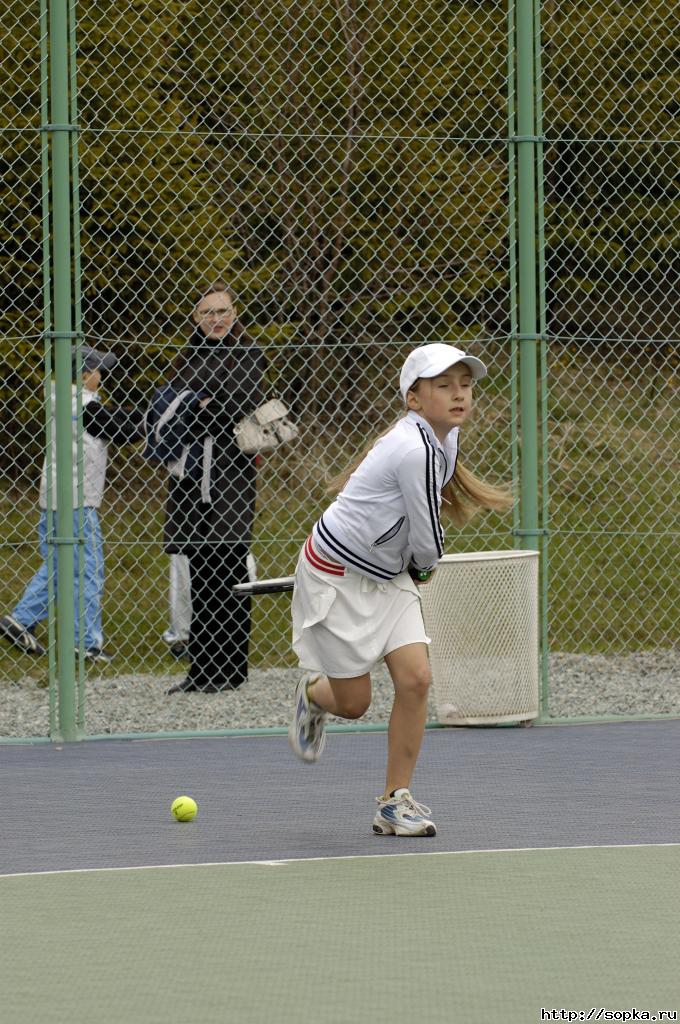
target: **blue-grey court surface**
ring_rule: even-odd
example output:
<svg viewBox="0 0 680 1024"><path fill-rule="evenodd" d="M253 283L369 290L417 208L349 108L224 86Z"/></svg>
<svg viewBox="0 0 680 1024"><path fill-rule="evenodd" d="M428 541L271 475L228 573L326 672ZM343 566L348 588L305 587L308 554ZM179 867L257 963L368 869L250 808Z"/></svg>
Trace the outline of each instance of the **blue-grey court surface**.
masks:
<svg viewBox="0 0 680 1024"><path fill-rule="evenodd" d="M3 787L0 851L0 874L76 869L475 850L566 846L680 843L680 720L561 727L427 730L412 791L419 800L431 807L440 832L435 839L375 838L370 829L376 798L384 785L385 733L331 733L322 761L312 766L295 760L284 736L145 741L98 741L67 745L0 745ZM192 795L199 804L199 817L189 825L176 824L168 812L174 796Z"/></svg>
<svg viewBox="0 0 680 1024"><path fill-rule="evenodd" d="M674 1020L680 1008L680 823L678 814L680 721L583 726L427 731L413 791L431 806L440 831L434 840L373 837L374 797L382 790L386 735L334 733L318 766L295 761L284 736L157 741L98 741L58 748L48 745L0 746L4 782L0 850L0 1020L5 1024L391 1024L396 1018L435 1024L529 1024L544 1020ZM184 792L196 798L201 809L195 822L180 825L170 817L170 801Z"/></svg>

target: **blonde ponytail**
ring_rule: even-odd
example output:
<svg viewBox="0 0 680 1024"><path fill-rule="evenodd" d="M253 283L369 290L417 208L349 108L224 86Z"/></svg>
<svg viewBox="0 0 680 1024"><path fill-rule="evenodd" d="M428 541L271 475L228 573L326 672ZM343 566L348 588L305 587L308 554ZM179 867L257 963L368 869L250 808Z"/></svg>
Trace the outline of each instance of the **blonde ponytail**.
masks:
<svg viewBox="0 0 680 1024"><path fill-rule="evenodd" d="M479 508L496 511L504 511L512 507L514 503L513 496L508 488L490 484L477 477L461 463L459 457L452 478L442 489L442 513L452 520L455 525L462 527L473 517Z"/></svg>

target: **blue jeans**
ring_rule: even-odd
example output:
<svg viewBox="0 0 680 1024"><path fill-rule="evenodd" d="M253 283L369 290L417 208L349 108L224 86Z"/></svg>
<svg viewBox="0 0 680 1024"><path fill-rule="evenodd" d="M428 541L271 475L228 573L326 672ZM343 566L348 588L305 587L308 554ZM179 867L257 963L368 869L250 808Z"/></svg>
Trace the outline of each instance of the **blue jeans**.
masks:
<svg viewBox="0 0 680 1024"><path fill-rule="evenodd" d="M84 614L85 648L103 647L102 616L102 599L104 583L104 568L103 545L97 510L91 506L82 510L83 523L84 581ZM46 619L48 614L48 569L47 512L43 510L39 521L39 547L43 563L27 586L21 599L11 614L26 628L30 628L38 622ZM78 544L74 549L75 646L79 646L79 593ZM53 558L53 576L56 596L56 547L51 545ZM78 537L79 521L79 511L74 509L74 535ZM52 513L53 536L56 536L56 514Z"/></svg>

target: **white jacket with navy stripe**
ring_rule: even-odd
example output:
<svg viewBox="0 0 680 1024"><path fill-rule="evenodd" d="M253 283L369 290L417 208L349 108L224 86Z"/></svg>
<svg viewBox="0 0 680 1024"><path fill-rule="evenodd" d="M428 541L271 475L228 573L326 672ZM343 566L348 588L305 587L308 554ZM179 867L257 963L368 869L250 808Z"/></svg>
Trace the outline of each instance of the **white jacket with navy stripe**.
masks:
<svg viewBox="0 0 680 1024"><path fill-rule="evenodd" d="M336 499L315 524L313 534L315 545L333 559L355 571L379 581L390 580L411 566L421 571L433 568L443 553L444 537L440 521L441 489L453 476L458 448L458 427L451 430L442 446L426 420L411 411L391 430L377 442L352 475Z"/></svg>

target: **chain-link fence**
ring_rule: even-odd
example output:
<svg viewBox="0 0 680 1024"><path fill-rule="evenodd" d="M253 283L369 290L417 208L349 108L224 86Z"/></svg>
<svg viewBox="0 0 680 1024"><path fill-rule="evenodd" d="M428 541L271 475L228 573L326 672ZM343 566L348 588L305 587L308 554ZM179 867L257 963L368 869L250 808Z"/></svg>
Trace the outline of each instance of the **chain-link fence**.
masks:
<svg viewBox="0 0 680 1024"><path fill-rule="evenodd" d="M546 573L544 665L552 715L678 710L677 494L680 426L677 399L677 73L673 55L679 18L671 3L501 5L489 2L293 3L85 3L72 7L12 1L3 11L3 110L2 325L5 351L0 410L3 449L0 613L6 625L0 656L3 736L56 734L63 662L57 660L53 610L57 576L42 553L59 548L61 524L40 510L38 487L56 389L76 343L118 356L93 403L87 360L74 408L80 472L80 567L74 626L80 652L76 716L84 735L284 726L288 719L296 663L291 655L288 596L263 597L226 610L203 644L217 649L214 686L235 685L234 691L166 694L192 677L187 654L192 602L224 601L218 585L236 575L282 576L292 572L300 545L329 499L324 482L400 414L396 382L405 352L426 341L451 340L481 356L491 366L462 445L467 462L491 479L525 483L531 392L544 402L535 499L544 519L489 515L446 537L450 552L541 545ZM240 392L281 397L301 429L297 443L263 457L233 457L228 483L238 492L239 510L204 546L221 554L200 583L167 547L169 474L144 448L138 419L186 359L191 342L229 330L233 310L265 362L239 381ZM101 546L89 513L87 462L108 447L106 484L97 514ZM521 312L530 248L539 305L531 339ZM537 90L530 98L533 135L523 129L521 72L535 57ZM520 365L528 344L542 352L535 388L521 381ZM521 166L522 145L531 150L532 192ZM104 560L101 627L95 611ZM378 678L374 718L385 719ZM68 278L67 308L55 280ZM521 237L528 207L534 235ZM234 366L212 365L216 381ZM58 246L68 232L70 258Z"/></svg>
<svg viewBox="0 0 680 1024"><path fill-rule="evenodd" d="M680 18L674 4L544 4L542 14L546 312L545 327L550 343L548 363L550 504L550 646L553 653L553 713L608 713L677 711L679 682L678 495L680 488L680 414L677 389L680 324L678 242L678 68L671 54L677 46Z"/></svg>

